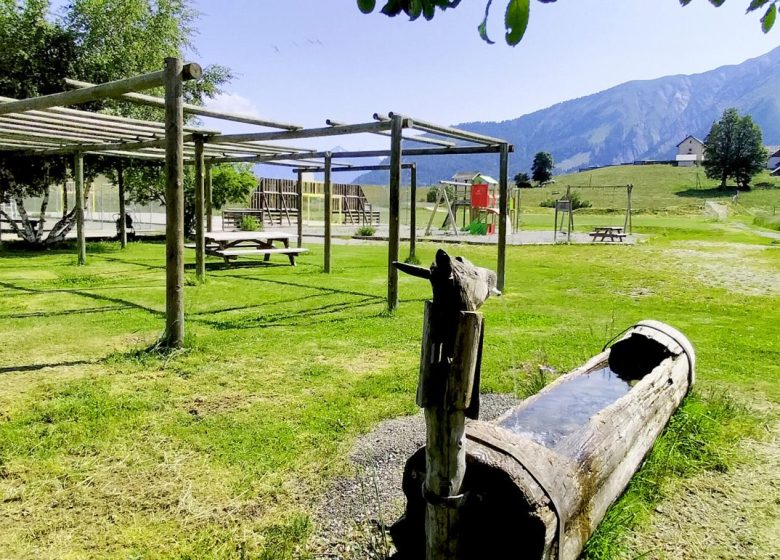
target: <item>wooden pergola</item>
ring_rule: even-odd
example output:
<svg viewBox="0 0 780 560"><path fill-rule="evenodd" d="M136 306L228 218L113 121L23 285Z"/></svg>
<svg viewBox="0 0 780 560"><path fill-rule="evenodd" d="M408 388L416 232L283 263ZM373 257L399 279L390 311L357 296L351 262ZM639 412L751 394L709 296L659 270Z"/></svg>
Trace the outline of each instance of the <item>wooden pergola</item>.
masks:
<svg viewBox="0 0 780 560"><path fill-rule="evenodd" d="M122 159L140 159L164 162L166 170L166 321L164 341L169 347L181 347L184 337L183 289L184 283L184 199L183 180L185 164L195 165L196 276L201 280L205 274L204 227L210 229L210 167L220 163L243 162L291 166L298 174L298 234L301 241L302 172L319 171L325 172L326 218L330 209L329 190L332 171L384 168L390 171L388 274L387 306L390 311L398 305L398 273L391 263L399 258L399 204L402 167L410 166L414 179L416 166L402 163L402 158L442 155L499 154L500 212L497 265L498 288L503 291L505 278L506 219L508 208L508 154L514 148L506 141L393 113L387 115L375 114L370 122L349 124L328 120L323 128L306 128L293 124L209 109L183 102L183 82L201 78L201 66L169 57L160 71L97 85L71 80L65 82L74 90L23 100L0 99L0 153L25 157L72 155L76 195L78 264L86 263L84 224L84 155L96 154L118 158L120 216L124 216L124 197L121 164ZM334 152L292 147L279 142L354 134L372 134L390 137L390 149ZM67 107L107 98L121 99L165 109L164 123L147 121L78 110ZM184 124L184 114L209 117L275 129L268 131L228 134ZM353 166L337 160L387 156L389 164L382 166ZM325 219L325 272L330 270L330 219ZM138 92L164 87L164 99ZM403 148L404 140L436 147ZM125 244L124 219L120 219L120 239ZM426 136L409 134L413 130Z"/></svg>

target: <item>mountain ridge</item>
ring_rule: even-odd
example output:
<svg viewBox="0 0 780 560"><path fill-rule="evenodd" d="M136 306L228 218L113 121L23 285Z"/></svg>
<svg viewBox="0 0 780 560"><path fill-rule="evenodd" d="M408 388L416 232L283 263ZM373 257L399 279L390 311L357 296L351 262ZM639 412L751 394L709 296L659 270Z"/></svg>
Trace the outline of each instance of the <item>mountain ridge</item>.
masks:
<svg viewBox="0 0 780 560"><path fill-rule="evenodd" d="M676 145L689 133L704 139L713 121L719 118L725 108L734 106L743 113L751 114L763 131L765 144L780 144L780 46L767 53L738 64L723 65L711 70L694 74L677 74L644 80L633 80L584 96L561 102L516 118L499 121L471 121L453 125L459 128L506 139L516 147L510 158L510 176L519 171L528 171L534 154L542 150L551 152L556 160L556 173L570 172L583 167L627 163L637 160L666 160L674 158ZM490 155L467 156L441 156L416 159L420 183L433 183L449 177L462 168L475 168L489 174L498 173L498 157ZM386 182L386 176L368 172L355 180L366 184Z"/></svg>

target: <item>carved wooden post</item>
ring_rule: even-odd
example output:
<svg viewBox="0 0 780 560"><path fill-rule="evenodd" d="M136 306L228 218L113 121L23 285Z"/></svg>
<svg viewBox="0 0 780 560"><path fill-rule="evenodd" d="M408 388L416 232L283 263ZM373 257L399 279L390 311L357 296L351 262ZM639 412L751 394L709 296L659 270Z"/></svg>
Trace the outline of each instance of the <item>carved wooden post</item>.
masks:
<svg viewBox="0 0 780 560"><path fill-rule="evenodd" d="M117 180L119 204L119 239L121 248L125 248L127 244L126 213L125 187L124 182L124 166L121 159L117 165Z"/></svg>
<svg viewBox="0 0 780 560"><path fill-rule="evenodd" d="M77 242L77 262L80 266L86 264L86 255L84 213L85 204L84 187L84 156L82 152L77 152L74 157L74 171L76 210Z"/></svg>
<svg viewBox="0 0 780 560"><path fill-rule="evenodd" d="M425 516L426 560L455 560L459 558L460 513L459 508L464 499L461 491L466 469L464 439L465 417L477 419L479 411L479 378L484 318L476 310L491 294L496 293L496 274L488 269L477 267L461 257L451 259L446 252L439 250L431 269L395 262L395 267L410 274L430 280L433 288L433 300L426 302L424 320L417 405L424 408L427 432L426 445L426 474L422 492L427 503Z"/></svg>

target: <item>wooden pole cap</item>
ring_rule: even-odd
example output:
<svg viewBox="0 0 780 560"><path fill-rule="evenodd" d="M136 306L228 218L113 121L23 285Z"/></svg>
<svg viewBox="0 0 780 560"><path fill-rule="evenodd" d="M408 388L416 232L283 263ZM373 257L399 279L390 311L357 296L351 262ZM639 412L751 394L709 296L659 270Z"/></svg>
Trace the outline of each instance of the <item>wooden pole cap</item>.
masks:
<svg viewBox="0 0 780 560"><path fill-rule="evenodd" d="M202 67L196 63L192 62L190 63L184 64L182 71L182 79L185 81L193 80L197 80L201 78L203 74Z"/></svg>

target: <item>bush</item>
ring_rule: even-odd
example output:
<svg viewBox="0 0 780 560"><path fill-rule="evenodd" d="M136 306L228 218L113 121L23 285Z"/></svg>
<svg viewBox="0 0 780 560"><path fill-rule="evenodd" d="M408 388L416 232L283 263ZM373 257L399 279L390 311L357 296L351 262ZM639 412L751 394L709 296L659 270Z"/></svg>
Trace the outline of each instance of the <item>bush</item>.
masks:
<svg viewBox="0 0 780 560"><path fill-rule="evenodd" d="M593 204L582 198L580 193L577 191L572 191L569 195L569 199L571 202L572 210L575 210L583 208L590 208ZM540 204L541 207L553 208L555 207L556 199L544 199ZM562 198L558 200L565 200L565 197Z"/></svg>
<svg viewBox="0 0 780 560"><path fill-rule="evenodd" d="M240 225L240 229L243 231L256 231L261 230L261 225L257 221L255 217L251 215L244 215L241 220Z"/></svg>
<svg viewBox="0 0 780 560"><path fill-rule="evenodd" d="M428 191L426 197L426 202L433 203L437 202L438 189L432 186ZM455 195L455 188L452 186L446 186L445 190L451 203L454 199ZM443 201L443 197L441 200Z"/></svg>
<svg viewBox="0 0 780 560"><path fill-rule="evenodd" d="M363 225L356 230L356 236L363 236L368 237L373 236L376 232L376 228L371 225Z"/></svg>

